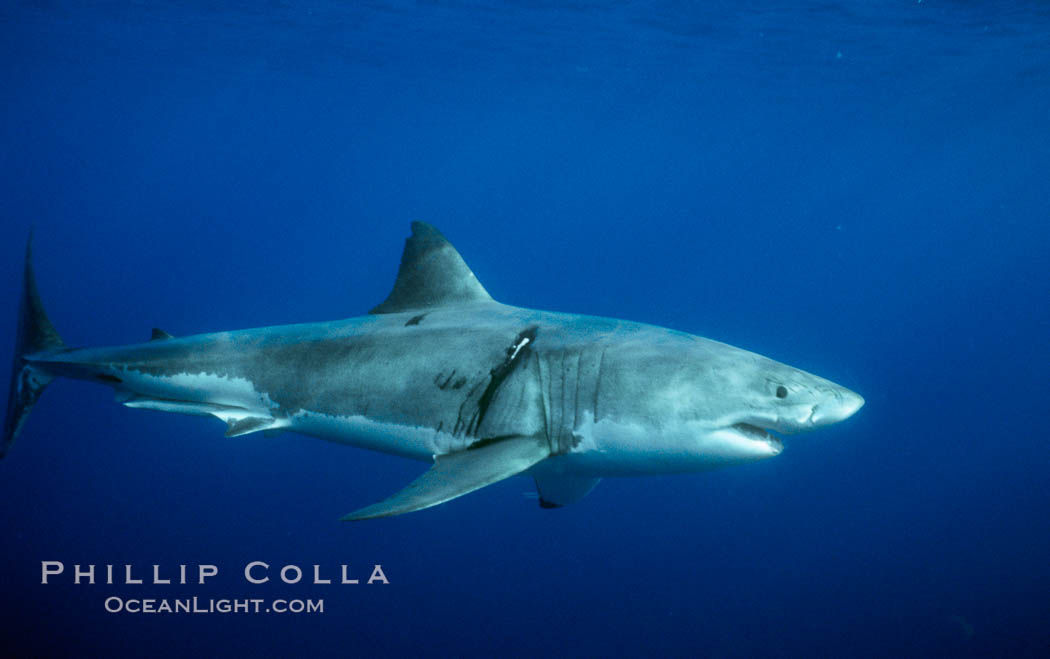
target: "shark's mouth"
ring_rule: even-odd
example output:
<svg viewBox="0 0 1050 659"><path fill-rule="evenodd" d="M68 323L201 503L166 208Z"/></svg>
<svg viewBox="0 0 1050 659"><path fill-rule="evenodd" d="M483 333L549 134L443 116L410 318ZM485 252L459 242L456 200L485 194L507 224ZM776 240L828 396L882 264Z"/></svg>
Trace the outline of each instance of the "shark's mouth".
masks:
<svg viewBox="0 0 1050 659"><path fill-rule="evenodd" d="M756 441L767 442L777 446L783 446L780 439L763 428L747 423L737 423L730 426L735 430L749 439Z"/></svg>

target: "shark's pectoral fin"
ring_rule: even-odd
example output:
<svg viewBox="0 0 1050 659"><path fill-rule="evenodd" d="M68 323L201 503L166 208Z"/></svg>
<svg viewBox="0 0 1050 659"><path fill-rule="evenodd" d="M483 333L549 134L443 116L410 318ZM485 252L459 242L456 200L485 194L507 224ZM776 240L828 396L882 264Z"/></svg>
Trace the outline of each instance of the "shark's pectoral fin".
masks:
<svg viewBox="0 0 1050 659"><path fill-rule="evenodd" d="M546 439L531 437L511 437L455 453L438 456L430 469L399 492L385 500L361 509L342 517L343 521L351 521L398 515L431 507L458 497L522 472L551 455Z"/></svg>
<svg viewBox="0 0 1050 659"><path fill-rule="evenodd" d="M599 482L601 478L571 474L551 473L542 473L533 475L539 497L539 505L544 508L554 508L577 502L586 496Z"/></svg>

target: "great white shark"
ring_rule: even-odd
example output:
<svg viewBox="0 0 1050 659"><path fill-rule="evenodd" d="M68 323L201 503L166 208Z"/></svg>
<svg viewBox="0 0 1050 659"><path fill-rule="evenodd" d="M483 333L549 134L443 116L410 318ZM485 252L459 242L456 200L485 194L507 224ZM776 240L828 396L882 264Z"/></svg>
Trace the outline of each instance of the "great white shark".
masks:
<svg viewBox="0 0 1050 659"><path fill-rule="evenodd" d="M451 244L433 227L417 221L406 243L392 293L368 315L344 320L175 337L155 328L149 342L113 347L67 348L44 311L32 269L32 238L27 246L22 296L1 455L8 452L45 387L58 376L109 385L125 406L217 418L227 424L226 436L285 430L431 463L430 469L395 495L342 517L357 520L397 515L437 505L517 474L532 475L543 507L556 507L580 500L604 477L695 472L777 456L784 447L777 433L796 433L839 422L853 415L865 402L861 396L826 379L721 342L637 322L513 307L493 300Z"/></svg>

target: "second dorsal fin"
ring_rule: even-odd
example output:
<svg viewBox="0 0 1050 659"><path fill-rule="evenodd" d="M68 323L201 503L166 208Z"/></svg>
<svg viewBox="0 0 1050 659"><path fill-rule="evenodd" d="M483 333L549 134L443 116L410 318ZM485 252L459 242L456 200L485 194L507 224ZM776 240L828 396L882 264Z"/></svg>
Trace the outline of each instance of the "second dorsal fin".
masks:
<svg viewBox="0 0 1050 659"><path fill-rule="evenodd" d="M466 303L492 301L490 296L456 250L438 230L425 222L412 222L412 235L407 239L393 290L385 301L371 310L372 314L398 313Z"/></svg>
<svg viewBox="0 0 1050 659"><path fill-rule="evenodd" d="M165 331L161 329L157 328L152 328L151 341L164 340L175 338Z"/></svg>

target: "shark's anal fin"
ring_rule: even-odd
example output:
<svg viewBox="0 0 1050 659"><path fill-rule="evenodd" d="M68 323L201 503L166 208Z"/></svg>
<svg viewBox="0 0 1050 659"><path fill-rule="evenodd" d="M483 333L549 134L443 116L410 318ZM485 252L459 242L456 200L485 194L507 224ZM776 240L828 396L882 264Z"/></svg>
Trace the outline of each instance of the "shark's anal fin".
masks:
<svg viewBox="0 0 1050 659"><path fill-rule="evenodd" d="M343 517L344 522L398 515L432 507L522 472L549 456L550 449L545 439L515 436L455 453L438 456L430 469L403 489L385 500L358 510Z"/></svg>
<svg viewBox="0 0 1050 659"><path fill-rule="evenodd" d="M587 495L599 482L601 478L580 475L548 472L544 472L533 475L539 496L539 505L544 508L556 508L579 501Z"/></svg>

